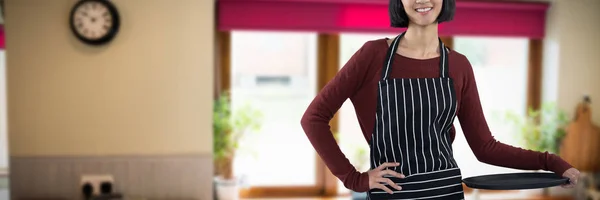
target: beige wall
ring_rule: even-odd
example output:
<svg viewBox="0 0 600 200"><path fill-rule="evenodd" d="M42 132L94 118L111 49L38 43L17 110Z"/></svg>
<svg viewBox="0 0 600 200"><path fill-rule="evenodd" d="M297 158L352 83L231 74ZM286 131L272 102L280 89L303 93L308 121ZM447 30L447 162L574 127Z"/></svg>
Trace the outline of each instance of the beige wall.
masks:
<svg viewBox="0 0 600 200"><path fill-rule="evenodd" d="M67 22L69 10L76 0L8 0L6 17L7 35L7 66L9 99L9 138L11 155L82 155L206 153L211 151L210 103L210 91L212 87L213 35L214 12L213 0L114 0L121 12L123 23L118 36L109 46L99 48L86 46L75 39L69 31ZM600 13L595 12L600 6L600 0L580 0L575 1L555 1L548 14L547 37L545 41L544 84L544 100L558 101L561 107L571 113L583 94L590 94L593 102L594 121L600 124L600 106L596 106L600 95L600 79L594 76L600 75L600 57L593 48L600 45L600 41L592 34L600 32L600 26L594 24L595 19L600 19Z"/></svg>
<svg viewBox="0 0 600 200"><path fill-rule="evenodd" d="M590 95L592 102L593 121L600 126L600 56L598 48L600 47L600 40L597 36L600 31L600 26L598 22L600 18L600 1L596 0L555 0L552 5L548 13L547 30L547 36L545 40L544 69L544 99L550 101L556 101L560 107L566 110L571 116L574 112L576 106L582 99L585 94Z"/></svg>
<svg viewBox="0 0 600 200"><path fill-rule="evenodd" d="M6 0L7 60L10 156L71 155L128 155L208 153L212 151L211 121L213 77L213 48L214 0L113 0L120 12L122 20L121 30L114 41L106 47L93 47L82 44L71 34L68 25L69 10L77 0Z"/></svg>

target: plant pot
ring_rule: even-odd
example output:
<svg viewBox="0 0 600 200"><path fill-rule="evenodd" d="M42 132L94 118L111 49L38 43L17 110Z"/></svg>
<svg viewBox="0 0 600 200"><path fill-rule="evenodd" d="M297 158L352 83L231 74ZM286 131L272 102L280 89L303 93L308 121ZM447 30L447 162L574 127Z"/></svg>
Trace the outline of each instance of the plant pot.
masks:
<svg viewBox="0 0 600 200"><path fill-rule="evenodd" d="M351 192L352 200L367 200L367 193L365 192L355 192L353 191Z"/></svg>
<svg viewBox="0 0 600 200"><path fill-rule="evenodd" d="M240 195L240 185L238 179L235 178L231 179L223 179L223 178L219 176L214 178L215 186L215 191L216 195L215 195L217 200L238 200Z"/></svg>

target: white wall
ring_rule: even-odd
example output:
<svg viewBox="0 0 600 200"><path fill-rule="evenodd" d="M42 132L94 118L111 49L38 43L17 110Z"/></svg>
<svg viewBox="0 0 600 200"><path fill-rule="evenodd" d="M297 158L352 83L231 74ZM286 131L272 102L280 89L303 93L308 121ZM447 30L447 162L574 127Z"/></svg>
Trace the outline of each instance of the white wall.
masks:
<svg viewBox="0 0 600 200"><path fill-rule="evenodd" d="M7 118L6 89L6 70L5 65L6 67L5 51L0 49L0 172L8 168L8 155L7 132Z"/></svg>
<svg viewBox="0 0 600 200"><path fill-rule="evenodd" d="M600 11L600 0L555 0L548 11L547 30L546 28L547 35L544 42L544 61L543 65L544 77L544 100L550 101L554 101L571 116L574 112L576 106L582 99L584 95L590 95L592 102L592 109L593 121L600 126L600 77L600 49L600 38L597 37L600 32Z"/></svg>

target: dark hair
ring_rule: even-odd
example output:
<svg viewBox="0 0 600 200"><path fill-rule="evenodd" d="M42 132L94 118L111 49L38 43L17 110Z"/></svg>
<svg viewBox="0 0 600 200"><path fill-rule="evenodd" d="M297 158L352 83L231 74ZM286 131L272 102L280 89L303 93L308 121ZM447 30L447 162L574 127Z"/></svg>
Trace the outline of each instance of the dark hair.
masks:
<svg viewBox="0 0 600 200"><path fill-rule="evenodd" d="M408 27L409 19L405 11L401 0L390 0L389 5L389 11L391 26L394 27L404 28ZM455 12L455 0L443 0L442 8L438 17L437 20L438 23L449 21L453 19Z"/></svg>

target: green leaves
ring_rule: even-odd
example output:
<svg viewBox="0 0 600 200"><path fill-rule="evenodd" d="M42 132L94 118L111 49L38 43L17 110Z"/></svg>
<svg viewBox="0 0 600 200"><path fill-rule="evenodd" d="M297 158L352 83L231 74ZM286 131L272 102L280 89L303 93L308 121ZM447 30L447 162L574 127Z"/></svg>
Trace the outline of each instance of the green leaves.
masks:
<svg viewBox="0 0 600 200"><path fill-rule="evenodd" d="M244 134L250 131L256 131L260 129L260 123L262 120L262 114L257 110L253 109L247 105L239 108L233 109L231 103L229 95L224 93L214 102L213 109L213 145L214 159L229 158L233 156L239 147L239 142Z"/></svg>
<svg viewBox="0 0 600 200"><path fill-rule="evenodd" d="M512 122L517 127L520 132L519 136L524 148L536 151L542 151L540 152L548 151L552 153L559 153L560 143L566 134L565 127L569 121L566 114L553 103L544 103L541 108L538 110L529 109L527 117L523 117L511 112L506 112L506 119Z"/></svg>

